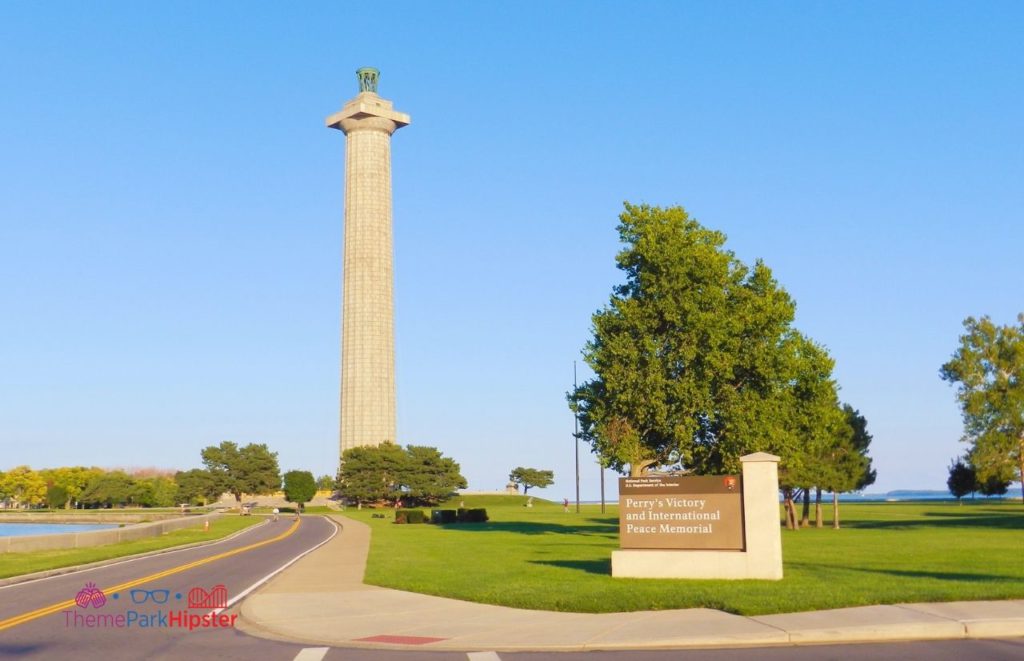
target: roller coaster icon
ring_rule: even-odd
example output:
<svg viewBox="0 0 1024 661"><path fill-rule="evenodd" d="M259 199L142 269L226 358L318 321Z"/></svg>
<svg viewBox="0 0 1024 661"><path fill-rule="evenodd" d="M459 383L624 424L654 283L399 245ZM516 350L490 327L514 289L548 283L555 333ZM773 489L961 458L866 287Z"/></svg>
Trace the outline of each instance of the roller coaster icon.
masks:
<svg viewBox="0 0 1024 661"><path fill-rule="evenodd" d="M222 609L227 607L228 597L226 587L222 584L218 584L208 591L200 587L195 587L189 590L187 598L189 608L199 608Z"/></svg>

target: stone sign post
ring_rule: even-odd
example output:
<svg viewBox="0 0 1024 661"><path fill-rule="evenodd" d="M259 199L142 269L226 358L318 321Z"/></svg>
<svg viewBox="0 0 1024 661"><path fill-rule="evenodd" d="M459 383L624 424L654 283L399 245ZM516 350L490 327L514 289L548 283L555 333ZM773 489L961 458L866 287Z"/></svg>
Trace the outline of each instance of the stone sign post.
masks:
<svg viewBox="0 0 1024 661"><path fill-rule="evenodd" d="M781 579L783 575L778 498L777 457L766 453L756 453L742 457L742 476L648 476L620 478L620 550L612 552L612 576L617 577L646 578L742 579Z"/></svg>

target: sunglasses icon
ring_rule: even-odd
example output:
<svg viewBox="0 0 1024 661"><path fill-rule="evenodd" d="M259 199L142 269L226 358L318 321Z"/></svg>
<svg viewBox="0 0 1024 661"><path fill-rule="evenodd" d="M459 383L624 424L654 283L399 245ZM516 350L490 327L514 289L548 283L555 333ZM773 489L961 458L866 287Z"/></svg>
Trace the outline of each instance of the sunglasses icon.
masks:
<svg viewBox="0 0 1024 661"><path fill-rule="evenodd" d="M129 592L134 604L144 604L147 600L151 600L157 604L163 604L167 602L170 594L169 590L163 589L151 590L134 589Z"/></svg>

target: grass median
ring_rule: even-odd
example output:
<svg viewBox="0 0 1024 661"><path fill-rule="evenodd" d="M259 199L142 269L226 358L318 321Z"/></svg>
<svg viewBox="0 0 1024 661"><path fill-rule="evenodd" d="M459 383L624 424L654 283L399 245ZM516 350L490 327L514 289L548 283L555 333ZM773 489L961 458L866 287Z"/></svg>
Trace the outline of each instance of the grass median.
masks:
<svg viewBox="0 0 1024 661"><path fill-rule="evenodd" d="M216 540L263 521L261 517L245 517L226 515L211 522L209 531L204 531L201 524L195 527L177 530L155 537L94 547L39 551L28 553L12 553L0 554L0 578L4 578L42 571L80 565L199 542Z"/></svg>
<svg viewBox="0 0 1024 661"><path fill-rule="evenodd" d="M348 510L345 514L369 524L373 530L366 579L371 584L471 601L522 608L577 612L607 612L704 607L751 615L894 603L1024 598L1024 508L1018 503L895 503L843 504L841 512L844 527L782 531L785 579L772 581L613 579L610 574L610 553L618 547L618 509L611 505L603 516L596 505L584 505L581 514L563 512L561 505L535 500L533 508L525 508L521 497L466 497L464 507L486 507L491 520L485 524L429 525L394 525L394 512L384 511L386 519L372 518L376 510Z"/></svg>

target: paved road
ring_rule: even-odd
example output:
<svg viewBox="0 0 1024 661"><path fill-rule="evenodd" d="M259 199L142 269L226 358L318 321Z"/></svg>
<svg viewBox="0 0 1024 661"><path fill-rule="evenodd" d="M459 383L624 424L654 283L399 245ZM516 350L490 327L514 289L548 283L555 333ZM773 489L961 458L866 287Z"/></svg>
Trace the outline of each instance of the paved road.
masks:
<svg viewBox="0 0 1024 661"><path fill-rule="evenodd" d="M650 651L516 653L476 652L465 653L449 652L370 650L310 647L296 652L290 650L260 650L260 659L284 659L300 661L604 661L900 661L914 660L941 661L1018 661L1024 657L1024 639L1008 640L966 640L844 645L702 650L672 650ZM245 656L217 656L221 658L242 660ZM276 656L284 651L293 656Z"/></svg>
<svg viewBox="0 0 1024 661"><path fill-rule="evenodd" d="M255 639L234 630L235 609L220 610L225 597L230 603L261 579L333 535L337 527L324 517L305 517L299 523L287 518L258 525L231 539L211 545L151 556L75 573L0 588L0 658L81 659L197 659L221 656L216 650L234 650L238 658L294 658L302 646ZM79 594L90 597L83 608L74 601Z"/></svg>

